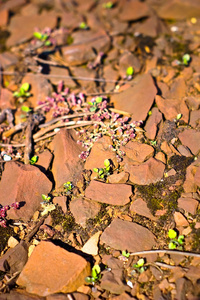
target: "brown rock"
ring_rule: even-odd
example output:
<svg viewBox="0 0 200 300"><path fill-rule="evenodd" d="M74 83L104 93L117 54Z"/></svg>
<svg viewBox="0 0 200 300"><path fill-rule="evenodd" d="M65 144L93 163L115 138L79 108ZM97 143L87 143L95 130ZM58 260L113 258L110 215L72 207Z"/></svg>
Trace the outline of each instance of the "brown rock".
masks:
<svg viewBox="0 0 200 300"><path fill-rule="evenodd" d="M152 220L156 220L156 219L151 213L148 207L147 208L147 203L141 198L137 198L139 199L134 200L131 205L130 208L130 212L133 213L140 214L138 215L144 216Z"/></svg>
<svg viewBox="0 0 200 300"><path fill-rule="evenodd" d="M8 1L7 1L3 4L1 4L1 9L4 10L4 9L8 10L12 12L15 12L24 5L26 4L26 0L10 0Z"/></svg>
<svg viewBox="0 0 200 300"><path fill-rule="evenodd" d="M1 53L0 56L0 62L3 69L5 69L6 68L17 64L18 60L17 56L12 53L8 52L3 52L5 53Z"/></svg>
<svg viewBox="0 0 200 300"><path fill-rule="evenodd" d="M124 205L130 202L130 197L132 194L132 189L130 185L122 184L107 184L99 181L93 180L92 180L87 188L86 187L85 193L85 197L102 203L106 203L112 205Z"/></svg>
<svg viewBox="0 0 200 300"><path fill-rule="evenodd" d="M162 115L159 111L157 107L153 107L151 111L151 115L148 118L146 124L144 128L146 132L145 133L146 137L150 139L150 140L154 140L157 132L157 127L159 123L160 123L162 119Z"/></svg>
<svg viewBox="0 0 200 300"><path fill-rule="evenodd" d="M7 43L6 43L8 47L25 42L33 36L34 29L38 26L41 30L46 27L54 28L56 26L57 18L55 14L51 12L50 13L44 12L41 15L23 16L18 15L18 14L12 17L8 28L11 33L10 37L7 39Z"/></svg>
<svg viewBox="0 0 200 300"><path fill-rule="evenodd" d="M186 173L186 179L183 185L184 191L187 193L192 192L196 192L197 190L197 185L194 180L194 177L196 172L198 168L198 167L193 164L191 164L188 168L187 166Z"/></svg>
<svg viewBox="0 0 200 300"><path fill-rule="evenodd" d="M146 36L149 36L154 38L159 34L163 33L167 33L167 30L164 24L156 15L155 15L142 22L143 23L138 23L138 27L137 25L135 31Z"/></svg>
<svg viewBox="0 0 200 300"><path fill-rule="evenodd" d="M67 213L67 197L65 196L57 196L59 197L54 197L53 202L54 204L58 204L62 209L63 212L66 213Z"/></svg>
<svg viewBox="0 0 200 300"><path fill-rule="evenodd" d="M77 85L74 80L70 78L70 74L71 75L68 69L66 68L62 68L54 66L50 66L50 74L55 76L56 77L52 77L48 80L50 80L52 84L57 85L62 80L65 86L66 85L70 88L75 88ZM62 76L62 78L60 77L58 76ZM66 78L63 77L66 76Z"/></svg>
<svg viewBox="0 0 200 300"><path fill-rule="evenodd" d="M141 163L153 156L154 152L154 148L151 146L147 144L143 144L136 141L130 141L124 146L120 148L122 149L120 150L125 151L127 157L131 159L133 161L139 163Z"/></svg>
<svg viewBox="0 0 200 300"><path fill-rule="evenodd" d="M20 209L16 210L12 209L7 212L9 218L14 219L22 218L24 221L28 221L32 216L36 210L40 207L40 203L42 199L41 195L43 194L47 195L51 191L52 185L50 181L37 167L30 165L24 165L18 162L7 162L5 165L5 169L3 173L2 178L0 182L0 203L3 205L10 205L14 202L22 203Z"/></svg>
<svg viewBox="0 0 200 300"><path fill-rule="evenodd" d="M9 11L6 9L2 10L0 10L0 26L4 26L7 25L9 17Z"/></svg>
<svg viewBox="0 0 200 300"><path fill-rule="evenodd" d="M194 215L195 213L196 215L196 212L199 202L196 200L192 198L179 198L178 201L178 207L184 209L185 211L190 213Z"/></svg>
<svg viewBox="0 0 200 300"><path fill-rule="evenodd" d="M82 65L83 64L94 59L95 59L96 56L92 49L93 48L89 45L84 45L80 44L82 45L73 45L67 46L62 48L63 55L65 63L66 63L70 66Z"/></svg>
<svg viewBox="0 0 200 300"><path fill-rule="evenodd" d="M152 77L148 74L144 74L137 83L124 91L111 97L111 101L115 103L114 104L115 108L121 110L126 111L132 114L132 119L136 121L145 120L147 116L148 112L152 105L154 101L155 96L157 92L157 90L154 84Z"/></svg>
<svg viewBox="0 0 200 300"><path fill-rule="evenodd" d="M13 98L13 94L9 90L5 88L1 88L0 101L0 108L1 110L9 108L13 109L15 108Z"/></svg>
<svg viewBox="0 0 200 300"><path fill-rule="evenodd" d="M83 169L83 162L79 159L79 155L82 151L82 147L77 144L77 138L74 130L61 129L56 135L53 140L51 146L54 153L54 159L52 167L52 171L56 185L56 187L62 186L65 182L70 181L74 184L79 178Z"/></svg>
<svg viewBox="0 0 200 300"><path fill-rule="evenodd" d="M122 278L119 277L121 276L117 276L117 279L116 276L112 273L114 272L109 272L105 273L101 280L101 288L106 290L113 294L121 294L127 290L128 290L128 286L127 286L123 283Z"/></svg>
<svg viewBox="0 0 200 300"><path fill-rule="evenodd" d="M82 293L75 292L69 295L70 294L54 294L50 295L45 298L47 300L69 300L69 296L70 296L74 299L72 300L88 300L91 298L87 295Z"/></svg>
<svg viewBox="0 0 200 300"><path fill-rule="evenodd" d="M44 298L36 295L33 295L21 289L17 289L15 290L11 290L9 293L1 294L1 300L44 300Z"/></svg>
<svg viewBox="0 0 200 300"><path fill-rule="evenodd" d="M183 132L179 133L178 137L183 145L189 148L194 155L197 155L199 153L200 147L200 132L199 132L194 129L185 129Z"/></svg>
<svg viewBox="0 0 200 300"><path fill-rule="evenodd" d="M52 91L53 91L52 87L49 83L47 79L39 77L37 74L27 73L29 74L26 74L22 81L22 83L29 83L31 87L30 92L32 95L29 99L32 104L33 108L37 106L39 101L43 101L47 98L45 97L51 96Z"/></svg>
<svg viewBox="0 0 200 300"><path fill-rule="evenodd" d="M185 101L181 99L163 99L162 97L158 96L156 96L156 103L158 107L158 108L164 115L166 119L172 121L176 118L178 114L182 114L182 118L181 119L188 123L189 115L189 111L186 104L185 105Z"/></svg>
<svg viewBox="0 0 200 300"><path fill-rule="evenodd" d="M137 166L125 164L125 171L127 171L130 173L130 177L129 179L132 183L142 185L147 185L151 183L155 183L159 181L160 181L163 176L165 168L165 165L160 161L155 160L157 159L151 158L149 160Z"/></svg>
<svg viewBox="0 0 200 300"><path fill-rule="evenodd" d="M117 250L121 250L121 251L125 249L130 252L135 252L144 250L148 250L150 249L156 244L154 235L147 229L135 223L118 219L114 219L111 224L107 227L101 236L101 242L104 243Z"/></svg>
<svg viewBox="0 0 200 300"><path fill-rule="evenodd" d="M97 255L98 253L99 247L98 249L99 238L102 232L100 231L97 232L90 238L89 239L84 245L81 250L85 253L92 255Z"/></svg>
<svg viewBox="0 0 200 300"><path fill-rule="evenodd" d="M182 145L179 145L177 148L177 149L180 153L182 155L187 157L191 157L192 155L192 154L188 148Z"/></svg>
<svg viewBox="0 0 200 300"><path fill-rule="evenodd" d="M70 210L73 215L75 219L76 223L80 224L82 227L86 227L86 223L88 219L93 219L99 212L101 208L101 206L100 204L93 201L82 199L84 198L79 198L72 200L70 203Z"/></svg>
<svg viewBox="0 0 200 300"><path fill-rule="evenodd" d="M189 125L193 127L194 128L196 128L200 126L200 111L198 110L194 110L190 112L190 120Z"/></svg>
<svg viewBox="0 0 200 300"><path fill-rule="evenodd" d="M38 155L38 160L36 164L34 165L40 167L41 167L46 170L48 170L49 167L53 158L53 156L49 150L48 149L44 150L41 154Z"/></svg>
<svg viewBox="0 0 200 300"><path fill-rule="evenodd" d="M177 227L183 226L184 227L189 225L189 224L186 218L179 212L174 212L174 220L176 224Z"/></svg>
<svg viewBox="0 0 200 300"><path fill-rule="evenodd" d="M20 286L25 286L27 292L35 294L42 296L46 296L55 293L69 293L75 291L80 286L84 283L84 278L90 274L90 266L88 262L80 256L71 252L66 251L66 250L47 241L42 241L34 250L27 263L21 273L16 283Z"/></svg>
<svg viewBox="0 0 200 300"><path fill-rule="evenodd" d="M120 184L120 183L122 184L127 182L129 177L129 173L122 171L124 172L117 173L119 174L114 174L110 175L107 179L108 183L115 184L113 183L117 184L116 183Z"/></svg>
<svg viewBox="0 0 200 300"><path fill-rule="evenodd" d="M187 87L185 81L183 77L177 77L173 82L168 93L167 92L166 98L173 99L180 99L185 97L187 91Z"/></svg>
<svg viewBox="0 0 200 300"><path fill-rule="evenodd" d="M146 3L141 2L137 0L130 0L132 1L127 1L123 2L122 10L120 13L119 17L121 21L132 21L140 19L148 16L150 12L149 8Z"/></svg>
<svg viewBox="0 0 200 300"><path fill-rule="evenodd" d="M130 52L126 51L125 51L119 59L119 73L123 79L124 76L126 76L126 71L128 67L133 67L134 71L135 74L135 72L137 73L139 72L141 68L141 64L138 58Z"/></svg>

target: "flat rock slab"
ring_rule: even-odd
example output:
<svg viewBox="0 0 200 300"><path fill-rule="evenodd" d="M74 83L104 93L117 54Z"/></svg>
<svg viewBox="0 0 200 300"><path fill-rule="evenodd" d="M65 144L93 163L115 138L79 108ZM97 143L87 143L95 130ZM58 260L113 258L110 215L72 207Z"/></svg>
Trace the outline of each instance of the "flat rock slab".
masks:
<svg viewBox="0 0 200 300"><path fill-rule="evenodd" d="M29 259L27 263L21 273L17 281L17 285L25 287L27 292L39 295L40 296L46 296L55 293L69 293L77 290L78 287L85 283L85 277L90 275L90 264L82 257L53 244L52 242L46 241L42 241L34 250Z"/></svg>
<svg viewBox="0 0 200 300"><path fill-rule="evenodd" d="M140 78L139 82L122 92L111 97L111 101L114 103L115 108L129 113L132 115L132 119L136 121L145 120L150 109L154 101L154 99L157 93L157 90L155 86L152 78L150 74L145 74Z"/></svg>
<svg viewBox="0 0 200 300"><path fill-rule="evenodd" d="M150 250L152 247L156 245L155 238L155 236L147 229L135 223L118 219L114 219L110 225L106 228L101 237L101 242L117 250L121 250L122 251L126 249L126 250L130 252L134 252L146 250Z"/></svg>
<svg viewBox="0 0 200 300"><path fill-rule="evenodd" d="M182 197L178 199L178 208L184 209L185 211L190 213L194 215L196 214L197 208L199 204L199 201L195 199L188 197L184 198L186 197Z"/></svg>
<svg viewBox="0 0 200 300"><path fill-rule="evenodd" d="M150 140L154 140L158 129L157 126L161 121L162 119L162 115L160 111L159 111L157 107L153 107L151 111L151 114L147 120L146 124L144 128L145 129L145 133L146 137L150 139Z"/></svg>
<svg viewBox="0 0 200 300"><path fill-rule="evenodd" d="M178 135L178 137L183 145L189 148L194 155L197 155L200 150L200 132L195 130L196 129L186 129Z"/></svg>
<svg viewBox="0 0 200 300"><path fill-rule="evenodd" d="M150 158L154 153L154 149L152 146L145 144L140 143L136 141L130 141L124 146L120 148L123 151L125 151L127 157L131 159L133 161L138 163L142 163L146 160Z"/></svg>
<svg viewBox="0 0 200 300"><path fill-rule="evenodd" d="M52 188L52 184L50 180L36 167L31 165L25 165L21 163L17 162L7 162L5 165L5 169L2 175L2 178L0 182L0 202L3 206L6 205L10 205L14 202L19 202L21 205L20 209L15 210L11 208L7 213L8 217L12 219L17 219L21 218L25 221L27 221L31 218L34 213L40 206L42 199L41 195L43 194L48 195Z"/></svg>
<svg viewBox="0 0 200 300"><path fill-rule="evenodd" d="M147 203L141 198L137 198L139 199L134 200L131 205L130 207L130 211L131 213L135 213L148 218L152 220L156 220L156 219L152 214L147 206Z"/></svg>
<svg viewBox="0 0 200 300"><path fill-rule="evenodd" d="M124 205L130 202L130 197L132 194L132 188L130 185L122 184L109 184L94 180L92 180L87 188L86 187L85 193L85 197L102 203L106 203L112 205Z"/></svg>
<svg viewBox="0 0 200 300"><path fill-rule="evenodd" d="M143 163L139 165L134 165L126 164L124 170L125 168L125 171L129 172L130 176L129 179L132 183L140 185L146 185L160 181L163 176L165 168L165 166L162 162L157 160L153 158L150 158L150 159Z"/></svg>
<svg viewBox="0 0 200 300"><path fill-rule="evenodd" d="M132 21L140 19L148 16L150 12L150 10L146 3L136 0L132 0L130 1L123 1L122 11L120 13L119 17L121 21Z"/></svg>

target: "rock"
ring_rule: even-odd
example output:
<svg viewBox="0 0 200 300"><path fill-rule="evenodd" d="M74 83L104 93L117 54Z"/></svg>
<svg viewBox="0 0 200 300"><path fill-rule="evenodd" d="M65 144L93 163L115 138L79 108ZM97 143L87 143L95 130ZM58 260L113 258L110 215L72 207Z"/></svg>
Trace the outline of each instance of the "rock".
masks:
<svg viewBox="0 0 200 300"><path fill-rule="evenodd" d="M8 22L9 16L9 11L6 9L2 9L4 10L0 10L0 28L2 26L6 26Z"/></svg>
<svg viewBox="0 0 200 300"><path fill-rule="evenodd" d="M72 79L70 77L71 74L70 73L68 69L69 68L62 68L54 66L50 66L50 74L53 75L49 80L50 80L52 84L57 85L58 85L61 80L63 81L64 85L65 85L70 88L75 88L77 86L76 82ZM56 77L53 77L54 75ZM66 78L64 77L65 75L66 77Z"/></svg>
<svg viewBox="0 0 200 300"><path fill-rule="evenodd" d="M82 293L75 292L71 294L53 294L46 297L46 300L69 300L69 297L72 297L73 300L88 300L91 298L87 295Z"/></svg>
<svg viewBox="0 0 200 300"><path fill-rule="evenodd" d="M109 184L94 180L92 180L87 188L86 187L85 193L85 197L102 203L106 203L112 205L125 205L130 202L130 197L132 194L132 188L130 185L122 184Z"/></svg>
<svg viewBox="0 0 200 300"><path fill-rule="evenodd" d="M4 53L0 53L0 63L3 69L5 69L9 67L17 64L18 60L17 56L12 53L8 52L2 52Z"/></svg>
<svg viewBox="0 0 200 300"><path fill-rule="evenodd" d="M2 178L0 182L0 202L3 206L7 205L11 205L13 202L17 202L21 203L20 209L15 210L11 208L7 213L8 217L12 219L18 219L20 218L27 222L33 215L36 210L40 208L40 203L42 199L41 195L43 194L48 195L52 188L52 184L48 178L36 167L31 165L24 165L18 162L7 162L5 165L5 169L2 175Z"/></svg>
<svg viewBox="0 0 200 300"><path fill-rule="evenodd" d="M178 201L178 208L182 208L183 209L187 212L191 213L193 215L197 214L196 213L197 208L199 204L200 203L196 200L192 198L186 197L188 198L179 198Z"/></svg>
<svg viewBox="0 0 200 300"><path fill-rule="evenodd" d="M122 10L120 11L119 18L122 21L132 21L140 19L148 16L150 12L149 8L146 3L138 1L139 0L130 0L132 1L127 1L123 2Z"/></svg>
<svg viewBox="0 0 200 300"><path fill-rule="evenodd" d="M183 19L195 17L200 17L200 4L198 0L196 0L191 3L191 1L189 0L182 1L176 0L169 0L171 1L163 2L163 5L159 6L157 10L158 16L164 19Z"/></svg>
<svg viewBox="0 0 200 300"><path fill-rule="evenodd" d="M183 77L177 77L173 82L166 96L166 98L173 99L180 99L184 98L187 92L187 87L185 81Z"/></svg>
<svg viewBox="0 0 200 300"><path fill-rule="evenodd" d="M194 155L197 155L199 153L200 147L200 132L195 130L196 129L185 129L185 130L180 133L179 133L178 137L183 145L189 148Z"/></svg>
<svg viewBox="0 0 200 300"><path fill-rule="evenodd" d="M148 74L143 74L145 75L142 75L139 81L133 86L118 94L112 95L111 100L114 104L115 108L123 111L127 111L128 113L132 114L132 119L136 121L145 120L147 116L148 112L152 105L157 92L157 90L154 84L152 77Z"/></svg>
<svg viewBox="0 0 200 300"><path fill-rule="evenodd" d="M138 27L137 25L135 31L145 36L149 36L153 38L157 37L158 34L162 34L167 33L167 29L162 21L155 15L152 15L154 16L148 18L148 19L141 23L138 23Z"/></svg>
<svg viewBox="0 0 200 300"><path fill-rule="evenodd" d="M80 224L82 227L86 227L86 223L88 219L92 219L100 212L101 206L101 205L93 201L82 199L84 198L79 198L72 200L70 203L70 210L73 215L75 219L76 223Z"/></svg>
<svg viewBox="0 0 200 300"><path fill-rule="evenodd" d="M29 83L31 87L30 92L32 96L30 97L29 98L29 102L30 101L33 107L35 107L37 106L39 101L44 101L46 98L51 96L53 90L51 85L48 81L47 79L41 77L36 74L29 73L27 74L26 74L22 81L22 84L27 82L28 83Z"/></svg>
<svg viewBox="0 0 200 300"><path fill-rule="evenodd" d="M157 160L153 158L150 158L150 159L140 165L137 166L126 164L124 169L129 172L130 176L129 179L132 183L142 185L147 185L151 183L155 183L159 181L160 181L163 176L165 168L165 166L162 162Z"/></svg>
<svg viewBox="0 0 200 300"><path fill-rule="evenodd" d="M98 232L97 232L91 237L90 238L84 245L81 250L82 251L85 253L92 255L94 255L94 256L98 254L98 249L99 251L98 246L99 238L102 232L100 231Z"/></svg>
<svg viewBox="0 0 200 300"><path fill-rule="evenodd" d="M191 163L191 165L187 167L186 172L186 177L185 181L183 185L184 191L187 193L192 192L196 192L197 190L197 184L195 182L194 177L196 172L198 168L195 164L194 162L192 165Z"/></svg>
<svg viewBox="0 0 200 300"><path fill-rule="evenodd" d="M113 294L121 294L126 291L128 290L128 286L124 285L122 278L114 276L113 272L112 271L104 274L101 280L101 288L106 290Z"/></svg>
<svg viewBox="0 0 200 300"><path fill-rule="evenodd" d="M114 219L111 223L105 230L101 236L100 241L113 248L117 250L121 250L122 252L125 248L128 252L135 252L139 251L148 250L152 248L152 247L156 245L155 238L155 236L147 229L133 222L125 221L124 221L120 219Z"/></svg>
<svg viewBox="0 0 200 300"><path fill-rule="evenodd" d="M126 75L126 71L128 67L133 67L134 71L134 73L138 73L139 72L141 68L141 64L138 58L130 52L129 51L125 51L119 59L119 73L123 79Z"/></svg>
<svg viewBox="0 0 200 300"><path fill-rule="evenodd" d="M153 107L151 111L151 115L148 118L146 124L144 128L145 130L145 134L148 139L153 140L155 139L158 128L157 127L159 123L160 123L162 119L162 115L159 111L157 107Z"/></svg>
<svg viewBox="0 0 200 300"><path fill-rule="evenodd" d="M119 184L126 183L128 181L129 177L129 173L123 171L117 174L113 174L108 177L107 180L108 183L114 184L118 183Z"/></svg>
<svg viewBox="0 0 200 300"><path fill-rule="evenodd" d="M147 144L143 144L136 141L129 141L126 145L121 147L120 149L125 152L127 157L131 159L131 161L139 163L142 163L148 159L153 156L154 152L154 148L151 146Z"/></svg>
<svg viewBox="0 0 200 300"><path fill-rule="evenodd" d="M177 149L180 153L182 156L191 157L192 155L192 154L188 148L182 145L179 145L177 148Z"/></svg>
<svg viewBox="0 0 200 300"><path fill-rule="evenodd" d="M131 205L130 207L130 211L131 213L135 213L150 219L155 221L156 219L152 214L147 206L147 203L141 198L137 198L139 199L134 200Z"/></svg>
<svg viewBox="0 0 200 300"><path fill-rule="evenodd" d="M172 121L175 119L176 119L177 115L180 114L182 115L181 120L186 121L184 122L188 123L189 117L189 111L185 102L183 99L163 99L162 97L158 96L156 96L156 103L158 107L158 108L164 115L166 119Z"/></svg>
<svg viewBox="0 0 200 300"><path fill-rule="evenodd" d="M76 289L84 283L85 277L90 275L90 265L85 259L78 255L68 251L60 247L55 245L51 242L47 241L42 241L34 250L28 261L17 280L17 285L25 287L27 292L39 295L44 297L51 294L56 293L68 293L76 291Z"/></svg>
<svg viewBox="0 0 200 300"><path fill-rule="evenodd" d="M194 110L190 112L190 120L189 125L193 127L194 128L196 128L200 126L200 111L198 110Z"/></svg>
<svg viewBox="0 0 200 300"><path fill-rule="evenodd" d="M7 244L9 248L13 248L18 244L19 244L18 240L16 239L12 236L10 236L10 238L8 240Z"/></svg>
<svg viewBox="0 0 200 300"><path fill-rule="evenodd" d="M18 14L12 17L9 25L8 28L11 34L7 40L6 44L8 47L16 45L24 42L33 37L33 34L36 27L38 27L42 30L46 27L55 28L57 20L57 18L55 14L51 12L50 13L44 12L40 15L34 15L22 16L18 15Z"/></svg>
<svg viewBox="0 0 200 300"><path fill-rule="evenodd" d="M95 59L96 56L92 49L93 48L89 45L85 45L79 44L81 45L73 45L67 46L62 48L63 57L66 64L70 66L75 66L84 64L91 60Z"/></svg>
<svg viewBox="0 0 200 300"><path fill-rule="evenodd" d="M18 10L24 5L26 4L26 0L8 0L10 1L6 1L6 2L1 4L1 9L4 10L4 9L8 10L12 12L16 12Z"/></svg>
<svg viewBox="0 0 200 300"><path fill-rule="evenodd" d="M1 110L9 108L14 109L15 107L13 99L13 94L9 90L5 88L1 88L0 101L0 108Z"/></svg>
<svg viewBox="0 0 200 300"><path fill-rule="evenodd" d="M44 298L36 295L33 295L21 289L17 289L9 291L9 293L1 294L1 300L44 300Z"/></svg>
<svg viewBox="0 0 200 300"><path fill-rule="evenodd" d="M182 227L189 226L189 224L186 218L179 212L174 212L174 220L176 224L177 227L184 226Z"/></svg>
<svg viewBox="0 0 200 300"><path fill-rule="evenodd" d="M59 197L54 197L53 202L54 204L58 204L62 209L63 212L66 213L67 213L67 197L65 196L57 196Z"/></svg>
<svg viewBox="0 0 200 300"><path fill-rule="evenodd" d="M36 164L34 165L37 166L43 170L48 170L49 167L53 158L53 156L49 150L47 149L45 150L41 153L38 155L38 160Z"/></svg>
<svg viewBox="0 0 200 300"><path fill-rule="evenodd" d="M83 162L78 158L82 150L81 146L77 144L77 138L74 130L72 129L69 130L65 129L61 129L56 135L53 140L51 145L54 155L54 159L52 167L52 171L56 185L56 187L61 187L65 182L70 181L74 184L79 178L83 169Z"/></svg>
<svg viewBox="0 0 200 300"><path fill-rule="evenodd" d="M111 138L107 136L104 136L95 142L92 148L89 156L86 160L85 165L85 169L89 170L93 170L93 168L104 168L104 160L106 159L110 159L114 165L115 166L117 167L118 166L117 159L115 154L109 147L113 144Z"/></svg>

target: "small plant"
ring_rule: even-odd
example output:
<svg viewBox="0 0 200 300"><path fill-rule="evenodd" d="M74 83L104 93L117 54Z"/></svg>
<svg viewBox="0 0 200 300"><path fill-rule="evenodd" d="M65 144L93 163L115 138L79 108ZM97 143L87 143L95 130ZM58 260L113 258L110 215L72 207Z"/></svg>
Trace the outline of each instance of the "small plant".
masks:
<svg viewBox="0 0 200 300"><path fill-rule="evenodd" d="M85 22L81 22L79 25L79 28L82 29L86 30L90 28L88 26Z"/></svg>
<svg viewBox="0 0 200 300"><path fill-rule="evenodd" d="M33 156L30 160L30 164L33 165L38 161L38 156L34 155L36 156ZM44 196L46 197L45 194Z"/></svg>
<svg viewBox="0 0 200 300"><path fill-rule="evenodd" d="M177 115L176 118L177 121L181 119L182 115L181 113Z"/></svg>
<svg viewBox="0 0 200 300"><path fill-rule="evenodd" d="M65 192L69 195L71 193L74 186L73 185L70 181L67 182L63 184L63 185L65 189Z"/></svg>
<svg viewBox="0 0 200 300"><path fill-rule="evenodd" d="M47 214L56 208L54 204L51 201L51 197L49 196L44 195L46 194L42 194L42 196L43 202L41 202L41 206L43 210L41 213L41 216L43 216Z"/></svg>
<svg viewBox="0 0 200 300"><path fill-rule="evenodd" d="M98 104L102 102L103 100L103 98L98 96L99 97L94 98L93 101L87 103L90 105L90 110L91 112L95 112L98 108Z"/></svg>
<svg viewBox="0 0 200 300"><path fill-rule="evenodd" d="M51 197L49 196L44 195L46 194L42 194L43 203L49 203L51 199Z"/></svg>
<svg viewBox="0 0 200 300"><path fill-rule="evenodd" d="M94 285L95 283L101 279L101 269L99 265L94 265L91 272L91 276L86 277L85 279L87 283L90 283Z"/></svg>
<svg viewBox="0 0 200 300"><path fill-rule="evenodd" d="M157 145L157 141L153 140L151 140L150 143L152 146L156 146Z"/></svg>
<svg viewBox="0 0 200 300"><path fill-rule="evenodd" d="M179 235L177 238L177 232L175 230L171 229L170 228L168 232L168 236L170 239L169 246L168 244L169 249L175 249L182 250L183 248L182 246L184 242L184 237L183 235Z"/></svg>
<svg viewBox="0 0 200 300"><path fill-rule="evenodd" d="M19 90L19 91L14 92L13 95L14 97L18 98L19 102L21 103L27 98L31 96L30 92L29 94L30 85L29 83L26 83L22 84Z"/></svg>
<svg viewBox="0 0 200 300"><path fill-rule="evenodd" d="M182 58L182 63L186 66L188 66L189 62L190 62L191 58L189 54L184 54Z"/></svg>
<svg viewBox="0 0 200 300"><path fill-rule="evenodd" d="M132 79L133 73L134 75L134 70L132 66L129 66L126 70L126 75L127 79L130 79L128 80Z"/></svg>
<svg viewBox="0 0 200 300"><path fill-rule="evenodd" d="M136 264L133 265L134 268L140 273L144 272L145 270L144 263L145 265L145 260L142 258L138 260Z"/></svg>
<svg viewBox="0 0 200 300"><path fill-rule="evenodd" d="M130 254L130 253L124 250L122 252L122 256L127 257L125 258L129 258Z"/></svg>
<svg viewBox="0 0 200 300"><path fill-rule="evenodd" d="M7 211L12 208L14 209L18 209L20 206L19 202L15 202L10 205L8 205L2 206L0 203L0 226L6 228L7 226L6 218L7 214Z"/></svg>
<svg viewBox="0 0 200 300"><path fill-rule="evenodd" d="M28 113L32 111L32 109L27 106L23 105L21 108L22 111Z"/></svg>
<svg viewBox="0 0 200 300"><path fill-rule="evenodd" d="M93 168L93 171L97 173L98 174L98 178L102 179L106 179L108 175L109 176L111 173L110 174L111 170L111 165L109 159L105 159L107 160L104 160L104 166L106 167L102 168Z"/></svg>
<svg viewBox="0 0 200 300"><path fill-rule="evenodd" d="M47 39L49 39L49 35L47 33L35 32L33 34L34 37L44 43L45 46L49 46L51 45L51 41L49 40Z"/></svg>
<svg viewBox="0 0 200 300"><path fill-rule="evenodd" d="M114 2L110 1L108 2L107 2L103 4L103 8L110 9L112 8L114 4L112 3Z"/></svg>

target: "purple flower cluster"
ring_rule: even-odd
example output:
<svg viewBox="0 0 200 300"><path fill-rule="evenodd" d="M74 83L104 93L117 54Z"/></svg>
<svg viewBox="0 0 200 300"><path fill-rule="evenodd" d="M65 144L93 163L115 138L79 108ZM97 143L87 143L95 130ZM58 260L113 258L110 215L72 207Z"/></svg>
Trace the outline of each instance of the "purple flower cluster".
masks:
<svg viewBox="0 0 200 300"><path fill-rule="evenodd" d="M11 208L18 209L20 206L19 202L15 202L10 205L2 206L0 208L0 226L5 227L6 227L6 222L5 217L6 219L7 211Z"/></svg>

